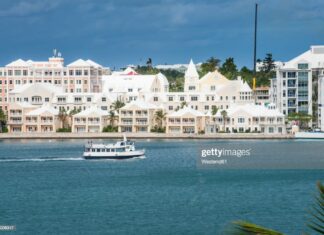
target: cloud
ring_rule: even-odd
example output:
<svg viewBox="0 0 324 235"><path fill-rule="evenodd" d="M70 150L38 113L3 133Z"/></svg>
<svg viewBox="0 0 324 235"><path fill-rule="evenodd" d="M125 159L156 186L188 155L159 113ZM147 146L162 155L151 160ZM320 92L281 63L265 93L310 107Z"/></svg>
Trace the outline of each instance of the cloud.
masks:
<svg viewBox="0 0 324 235"><path fill-rule="evenodd" d="M1 9L0 12L0 16L26 16L43 12L47 12L52 10L56 8L60 5L61 1L59 0L24 0L22 1L17 2L19 3L14 3L14 4L5 9Z"/></svg>

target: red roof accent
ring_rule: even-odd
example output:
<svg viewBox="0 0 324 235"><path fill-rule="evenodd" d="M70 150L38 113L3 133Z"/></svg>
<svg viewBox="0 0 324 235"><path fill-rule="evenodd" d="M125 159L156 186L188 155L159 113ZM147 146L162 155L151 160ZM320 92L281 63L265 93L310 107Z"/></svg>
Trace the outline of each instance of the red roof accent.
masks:
<svg viewBox="0 0 324 235"><path fill-rule="evenodd" d="M129 75L137 75L139 74L133 71L130 72L126 74Z"/></svg>

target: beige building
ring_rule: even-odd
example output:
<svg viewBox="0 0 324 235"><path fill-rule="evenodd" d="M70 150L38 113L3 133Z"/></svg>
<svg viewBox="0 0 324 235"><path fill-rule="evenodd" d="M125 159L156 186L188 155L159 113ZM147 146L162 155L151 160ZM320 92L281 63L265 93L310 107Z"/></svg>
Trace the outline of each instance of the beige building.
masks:
<svg viewBox="0 0 324 235"><path fill-rule="evenodd" d="M270 134L285 134L286 132L285 119L283 114L281 113L271 105L267 107L262 105L248 104L243 105L237 105L233 106L227 110L225 115L221 115L223 110L219 110L214 116L210 114L206 123L206 133L229 132L234 133L241 132L250 132Z"/></svg>
<svg viewBox="0 0 324 235"><path fill-rule="evenodd" d="M39 133L44 132L55 132L59 127L58 112L59 111L47 105L40 107L38 107L25 102L19 102L9 106L8 115L8 132L35 132Z"/></svg>
<svg viewBox="0 0 324 235"><path fill-rule="evenodd" d="M108 124L109 114L108 112L96 107L92 107L90 108L85 110L80 112L80 113L73 115L72 126L72 132L77 133L89 132L92 133L102 132L103 128Z"/></svg>
<svg viewBox="0 0 324 235"><path fill-rule="evenodd" d="M155 115L156 111L163 109L152 104L144 102L140 100L136 100L138 101L133 101L127 104L119 110L119 132L150 132L153 127L154 127L155 123Z"/></svg>
<svg viewBox="0 0 324 235"><path fill-rule="evenodd" d="M166 128L166 133L200 133L204 132L205 128L205 123L206 115L203 113L193 109L189 107L184 107L184 108L177 111L173 113L167 115Z"/></svg>

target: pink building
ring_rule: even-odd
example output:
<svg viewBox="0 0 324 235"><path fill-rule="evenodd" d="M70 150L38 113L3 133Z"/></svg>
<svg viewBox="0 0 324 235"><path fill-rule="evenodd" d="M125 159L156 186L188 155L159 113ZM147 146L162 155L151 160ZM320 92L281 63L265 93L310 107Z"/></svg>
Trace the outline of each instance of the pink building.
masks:
<svg viewBox="0 0 324 235"><path fill-rule="evenodd" d="M8 110L8 93L17 86L29 83L49 83L63 88L66 93L94 93L101 92L102 88L102 75L106 75L110 73L109 69L102 66L91 60L87 60L79 59L65 66L63 57L57 55L49 58L48 61L36 61L19 59L8 64L4 67L0 68L0 107L4 110Z"/></svg>

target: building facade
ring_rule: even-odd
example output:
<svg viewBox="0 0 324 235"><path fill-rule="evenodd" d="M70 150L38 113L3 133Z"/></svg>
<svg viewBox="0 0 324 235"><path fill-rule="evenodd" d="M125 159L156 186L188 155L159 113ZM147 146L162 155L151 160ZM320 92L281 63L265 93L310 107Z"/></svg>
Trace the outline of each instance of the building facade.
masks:
<svg viewBox="0 0 324 235"><path fill-rule="evenodd" d="M50 84L60 87L67 93L87 93L91 92L96 93L101 92L102 88L102 76L110 73L110 70L98 64L91 60L85 60L79 59L65 66L64 63L64 59L58 54L53 55L55 56L49 58L48 61L36 61L19 59L8 64L4 67L0 67L0 108L6 111L8 109L9 97L9 92L18 87L27 84L41 83Z"/></svg>
<svg viewBox="0 0 324 235"><path fill-rule="evenodd" d="M287 62L279 63L277 64L276 73L276 77L271 80L270 99L284 115L288 115L291 113L300 113L298 112L306 113L313 116L313 119L316 124L317 114L317 94L318 90L317 88L319 76L323 74L324 68L324 46L311 46L310 50L307 51Z"/></svg>
<svg viewBox="0 0 324 235"><path fill-rule="evenodd" d="M208 73L200 78L192 60L185 74L185 92L169 92L169 83L165 76L160 73L152 75L142 75L130 68L108 75L102 75L101 81L92 84L103 83L102 89L96 90L87 83L76 84L82 87L70 86L66 87L49 81L28 82L17 85L10 90L7 95L9 126L9 132L41 132L50 131L55 132L58 128L62 128L62 121L58 124L60 114L64 111L68 116L68 125L71 126L72 132L101 132L111 121L110 115L112 111L116 117L115 127L121 132L149 132L155 130L165 129L167 133L215 133L221 131L231 132L254 131L266 133L286 133L282 126L277 128L277 124L282 125L283 119L279 112L268 108L263 104L255 107L249 105L254 104L253 94L250 86L239 77L235 80L229 80L217 71ZM77 60L66 68L77 68L86 67L84 61ZM157 121L156 112L161 110L165 115L162 124ZM118 100L126 105L119 110L114 110L114 104ZM228 115L225 121L225 130L223 126L224 120L219 116L224 110ZM46 121L52 125L47 126L38 124ZM258 115L251 113L248 109L258 113Z"/></svg>

